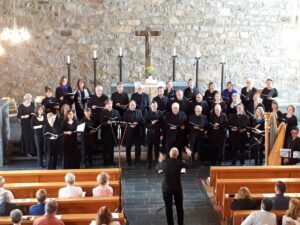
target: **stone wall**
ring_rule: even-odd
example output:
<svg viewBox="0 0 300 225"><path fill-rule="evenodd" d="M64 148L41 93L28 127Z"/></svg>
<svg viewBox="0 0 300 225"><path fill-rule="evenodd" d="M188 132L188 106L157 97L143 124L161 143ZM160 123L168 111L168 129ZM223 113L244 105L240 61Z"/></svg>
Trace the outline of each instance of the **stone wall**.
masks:
<svg viewBox="0 0 300 225"><path fill-rule="evenodd" d="M33 38L27 43L14 46L3 43L7 53L0 57L0 71L1 75L0 96L12 96L20 100L24 93L28 92L34 95L42 95L44 86L49 85L55 88L58 84L59 77L66 74L66 56L71 54L71 60L77 66L72 68L72 86L75 86L76 80L81 77L87 81L87 85L92 88L93 76L92 51L96 49L99 55L97 80L105 87L105 92L110 92L111 82L118 80L118 63L117 56L119 47L124 48L124 59L123 76L125 81L144 80L144 38L135 36L134 31L143 29L147 26L161 31L162 35L151 39L153 64L158 78L164 81L172 76L172 65L171 56L173 48L177 48L178 57L177 66L177 74L178 80L186 80L195 76L195 57L198 47L202 54L200 69L199 83L201 90L205 90L208 82L213 80L220 86L220 60L222 55L226 56L225 81L232 80L239 88L243 86L247 78L253 78L256 87L263 87L265 78L272 78L280 93L280 97L289 101L300 101L299 69L300 65L299 45L296 43L297 27L295 20L297 6L290 0L17 0L17 23L28 27ZM12 1L0 0L0 29L12 23Z"/></svg>

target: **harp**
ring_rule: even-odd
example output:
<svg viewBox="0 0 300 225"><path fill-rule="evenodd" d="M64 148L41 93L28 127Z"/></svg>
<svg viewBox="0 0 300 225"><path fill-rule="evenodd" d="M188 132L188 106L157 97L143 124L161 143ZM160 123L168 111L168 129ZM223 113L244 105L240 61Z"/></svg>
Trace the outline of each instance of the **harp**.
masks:
<svg viewBox="0 0 300 225"><path fill-rule="evenodd" d="M277 115L274 113L265 113L264 118L265 116L265 165L281 165L280 149L283 148L285 140L286 124L282 122L278 127L277 124Z"/></svg>

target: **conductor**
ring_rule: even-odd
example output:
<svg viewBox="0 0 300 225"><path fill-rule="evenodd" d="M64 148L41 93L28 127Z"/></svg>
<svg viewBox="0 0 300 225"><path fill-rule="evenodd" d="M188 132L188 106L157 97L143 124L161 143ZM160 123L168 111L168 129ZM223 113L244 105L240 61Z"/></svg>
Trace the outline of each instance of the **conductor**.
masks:
<svg viewBox="0 0 300 225"><path fill-rule="evenodd" d="M159 166L164 172L164 179L162 185L163 198L165 203L165 207L167 219L167 225L174 225L173 214L173 196L174 198L175 206L176 206L178 225L183 225L184 218L183 201L183 197L181 181L181 168L187 168L188 165L183 161L177 158L179 154L178 148L174 147L169 151L170 158L166 159L165 155L160 152L159 162L160 162ZM189 156L191 156L191 151L187 149L186 151Z"/></svg>

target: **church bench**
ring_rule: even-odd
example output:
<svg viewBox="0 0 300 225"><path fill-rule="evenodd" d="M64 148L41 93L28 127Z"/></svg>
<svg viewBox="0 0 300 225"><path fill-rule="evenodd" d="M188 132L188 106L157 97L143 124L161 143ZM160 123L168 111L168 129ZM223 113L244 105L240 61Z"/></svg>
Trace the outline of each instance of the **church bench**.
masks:
<svg viewBox="0 0 300 225"><path fill-rule="evenodd" d="M234 200L234 197L229 197L229 195L227 194L225 194L224 202L221 206L220 204L220 210L224 219L229 219L231 216L233 212L231 209L231 204ZM260 208L260 203L262 199L266 197L269 198L274 197L275 195L275 193L271 193L265 194L258 193L256 194L251 194L252 199L254 199L257 203L258 208ZM288 196L292 198L296 198L300 199L300 194L296 193L286 193L285 196Z"/></svg>
<svg viewBox="0 0 300 225"><path fill-rule="evenodd" d="M243 221L244 220L245 220L248 215L254 211L256 210L237 210L233 212L233 225L240 225ZM276 215L277 219L277 222L284 214L285 216L286 210L273 210L272 213L274 213Z"/></svg>
<svg viewBox="0 0 300 225"><path fill-rule="evenodd" d="M96 215L96 213L92 213L90 214L63 214L61 215L61 219L64 223L66 225L89 225L91 221L95 219ZM10 225L12 224L10 218L11 217L6 216L4 217L0 217L0 225ZM119 218L114 218L114 220L118 221L123 225L125 224L124 213L122 213L124 212L116 214L118 215L117 217ZM23 219L22 221L22 225L26 224L27 225L32 225L34 221L34 219L42 217L40 216L34 216L32 220L28 219L29 220Z"/></svg>
<svg viewBox="0 0 300 225"><path fill-rule="evenodd" d="M270 193L274 192L274 187L275 183L279 180L283 181L287 186L287 193L296 193L300 192L300 179L298 178L261 178L257 179L217 179L217 181L215 191L215 198L218 204L220 201L223 205L224 201L225 194L237 193L240 187L244 186L249 188L250 192L253 193Z"/></svg>
<svg viewBox="0 0 300 225"><path fill-rule="evenodd" d="M36 193L38 189L46 189L48 194L48 197L53 198L58 197L58 195L59 189L66 186L66 182L45 182L41 183L6 183L3 187L13 192L15 198L35 198ZM86 191L86 196L92 196L92 189L99 185L96 181L83 181L81 182L75 182L75 186L78 186L82 188L85 193ZM110 181L109 184L113 189L114 191L114 196L118 196L120 193L120 189L119 191L120 186L119 181Z"/></svg>
<svg viewBox="0 0 300 225"><path fill-rule="evenodd" d="M210 169L210 186L214 188L215 188L216 182L217 179L221 179L250 178L300 178L300 167L294 166L239 166L212 166Z"/></svg>
<svg viewBox="0 0 300 225"><path fill-rule="evenodd" d="M120 170L117 168L103 168L101 169L69 169L47 170L33 170L11 171L0 171L0 176L4 176L7 183L22 183L45 182L55 182L59 181L63 182L65 177L66 173L70 172L74 173L76 177L76 181L96 181L97 175L102 172L106 172L110 177L111 181L115 180L119 180L120 174Z"/></svg>
<svg viewBox="0 0 300 225"><path fill-rule="evenodd" d="M114 196L110 197L95 197L73 198L55 198L55 199L58 203L59 207L58 210L58 214L65 214L86 213L94 213L98 209L103 206L107 206L113 213L118 208L120 201L120 200L119 196ZM23 212L28 214L30 206L37 204L37 200L35 198L31 198L27 199L15 199L11 201L21 206Z"/></svg>

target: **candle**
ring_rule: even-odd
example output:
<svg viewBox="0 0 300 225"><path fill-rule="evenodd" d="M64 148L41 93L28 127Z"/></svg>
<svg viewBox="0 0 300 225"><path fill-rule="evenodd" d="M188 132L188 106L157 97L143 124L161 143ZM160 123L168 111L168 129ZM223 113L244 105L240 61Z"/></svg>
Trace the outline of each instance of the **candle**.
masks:
<svg viewBox="0 0 300 225"><path fill-rule="evenodd" d="M119 56L122 56L123 54L121 46L119 49Z"/></svg>
<svg viewBox="0 0 300 225"><path fill-rule="evenodd" d="M197 50L196 58L200 58L201 56L200 50Z"/></svg>
<svg viewBox="0 0 300 225"><path fill-rule="evenodd" d="M71 64L70 57L70 55L68 55L67 58L67 64Z"/></svg>
<svg viewBox="0 0 300 225"><path fill-rule="evenodd" d="M223 55L221 59L221 62L224 63L225 63L225 56Z"/></svg>
<svg viewBox="0 0 300 225"><path fill-rule="evenodd" d="M93 52L93 58L96 59L97 59L97 51L95 49Z"/></svg>
<svg viewBox="0 0 300 225"><path fill-rule="evenodd" d="M173 56L176 56L176 48L174 48L173 51Z"/></svg>

